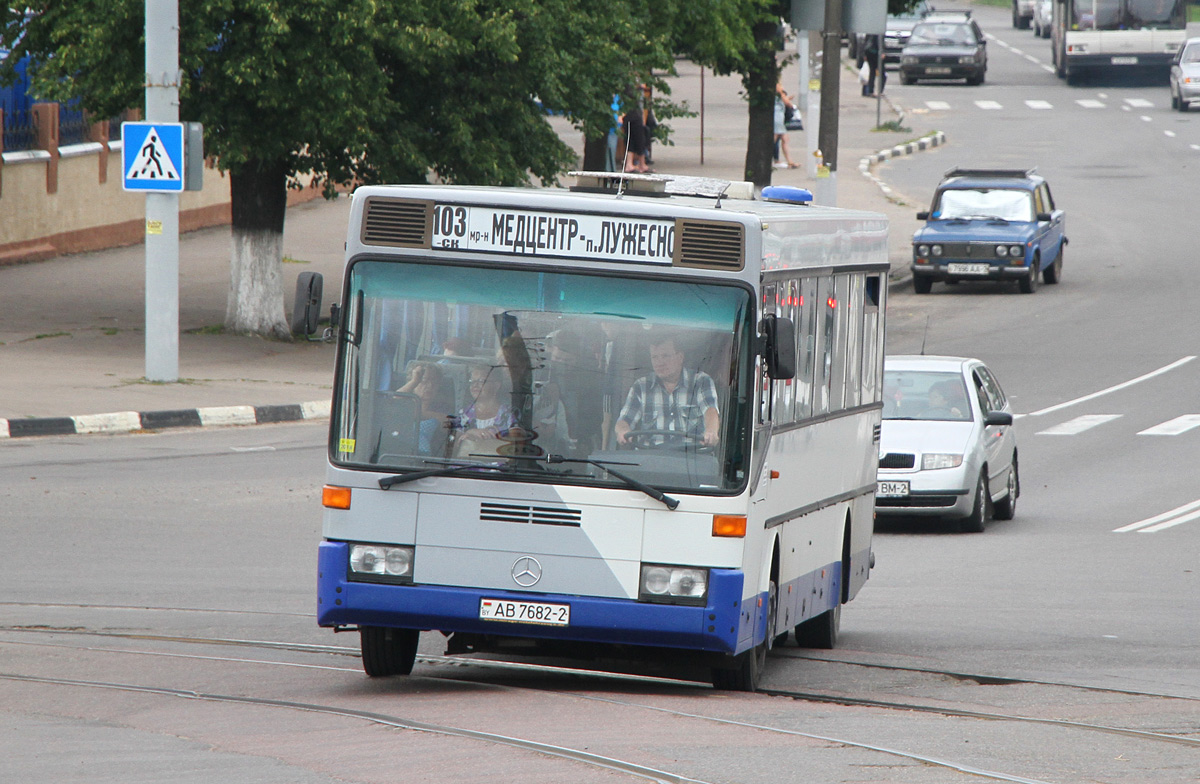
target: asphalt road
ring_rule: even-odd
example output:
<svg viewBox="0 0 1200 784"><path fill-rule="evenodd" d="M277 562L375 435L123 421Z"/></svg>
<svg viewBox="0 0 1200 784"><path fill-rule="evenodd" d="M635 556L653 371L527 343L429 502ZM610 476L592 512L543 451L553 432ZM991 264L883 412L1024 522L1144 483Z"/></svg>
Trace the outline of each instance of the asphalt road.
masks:
<svg viewBox="0 0 1200 784"><path fill-rule="evenodd" d="M0 782L338 782L441 781L975 782L1184 782L1200 772L1200 517L1156 517L1199 501L1200 426L1171 436L1156 427L1200 412L1194 285L1194 168L1200 161L1200 115L1171 114L1165 87L1068 87L998 41L1033 52L1049 44L1008 26L1005 12L980 9L984 28L993 34L988 82L983 87L887 85L895 100L910 108L941 100L950 147L886 164L880 172L919 207L944 169L957 165L1039 165L1068 215L1069 247L1063 282L1028 295L981 284L937 285L929 296L894 291L889 304L888 351L978 355L993 367L1017 409L1023 488L1015 521L991 523L983 535L950 534L925 524L887 524L876 535L877 568L844 615L842 645L829 653L784 646L772 654L763 695L717 693L703 685L443 659L440 635L426 633L413 677L369 682L358 667L356 637L316 629L313 613L325 430L320 424L13 442L0 451ZM1084 108L1081 98L1106 102L1104 110Z"/></svg>

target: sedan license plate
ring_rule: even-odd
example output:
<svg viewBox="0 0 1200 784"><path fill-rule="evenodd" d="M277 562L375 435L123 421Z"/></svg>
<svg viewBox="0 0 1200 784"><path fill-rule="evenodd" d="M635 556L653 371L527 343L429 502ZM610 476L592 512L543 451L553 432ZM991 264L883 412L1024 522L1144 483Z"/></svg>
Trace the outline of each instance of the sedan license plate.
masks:
<svg viewBox="0 0 1200 784"><path fill-rule="evenodd" d="M909 496L909 481L878 481L877 486L877 497L891 498L904 497Z"/></svg>
<svg viewBox="0 0 1200 784"><path fill-rule="evenodd" d="M1137 56L1113 56L1110 61L1112 65L1137 65L1139 61Z"/></svg>
<svg viewBox="0 0 1200 784"><path fill-rule="evenodd" d="M943 66L928 66L925 70L926 74L933 75L945 75L951 73L951 68Z"/></svg>
<svg viewBox="0 0 1200 784"><path fill-rule="evenodd" d="M965 275L987 275L989 271L989 265L978 263L948 263L947 270L950 274Z"/></svg>
<svg viewBox="0 0 1200 784"><path fill-rule="evenodd" d="M556 604L514 601L486 598L480 598L479 618L485 620L558 626L569 626L570 606L565 604Z"/></svg>

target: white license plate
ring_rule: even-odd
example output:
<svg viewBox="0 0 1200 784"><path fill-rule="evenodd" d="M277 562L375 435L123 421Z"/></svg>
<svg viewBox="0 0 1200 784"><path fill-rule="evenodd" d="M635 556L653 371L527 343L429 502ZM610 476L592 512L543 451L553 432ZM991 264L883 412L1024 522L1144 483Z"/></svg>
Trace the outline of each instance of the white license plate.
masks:
<svg viewBox="0 0 1200 784"><path fill-rule="evenodd" d="M898 497L906 497L910 494L908 481L878 481L877 486L877 497L893 498Z"/></svg>
<svg viewBox="0 0 1200 784"><path fill-rule="evenodd" d="M569 626L570 606L565 604L557 604L513 601L485 598L480 598L479 619L498 621L558 626Z"/></svg>
<svg viewBox="0 0 1200 784"><path fill-rule="evenodd" d="M1138 57L1134 56L1113 56L1110 61L1112 65L1138 65Z"/></svg>
<svg viewBox="0 0 1200 784"><path fill-rule="evenodd" d="M943 75L951 73L951 68L942 66L930 66L925 69L926 74L935 75Z"/></svg>
<svg viewBox="0 0 1200 784"><path fill-rule="evenodd" d="M947 263L947 270L950 274L965 275L987 275L989 272L989 265L976 263Z"/></svg>

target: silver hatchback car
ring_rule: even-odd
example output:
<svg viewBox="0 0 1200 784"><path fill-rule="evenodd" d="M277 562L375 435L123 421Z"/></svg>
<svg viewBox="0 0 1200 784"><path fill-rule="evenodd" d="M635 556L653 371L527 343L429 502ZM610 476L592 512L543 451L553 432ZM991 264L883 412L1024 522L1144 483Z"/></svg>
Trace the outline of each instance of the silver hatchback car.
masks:
<svg viewBox="0 0 1200 784"><path fill-rule="evenodd" d="M988 518L1012 520L1020 492L1017 446L1013 429L1013 415L1007 398L991 371L979 360L969 358L907 355L886 357L884 369L884 403L876 500L876 515L934 517L958 523L964 532L982 532Z"/></svg>
<svg viewBox="0 0 1200 784"><path fill-rule="evenodd" d="M1169 81L1172 107L1186 113L1191 102L1195 101L1200 102L1200 37L1186 39L1172 60Z"/></svg>

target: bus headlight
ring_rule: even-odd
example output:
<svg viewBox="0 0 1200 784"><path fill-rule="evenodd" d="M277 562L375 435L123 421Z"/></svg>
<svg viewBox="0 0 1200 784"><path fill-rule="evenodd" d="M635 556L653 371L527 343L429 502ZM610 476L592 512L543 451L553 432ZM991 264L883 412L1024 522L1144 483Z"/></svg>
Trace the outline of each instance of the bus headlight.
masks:
<svg viewBox="0 0 1200 784"><path fill-rule="evenodd" d="M962 464L963 454L949 454L927 453L922 456L922 470L933 470L959 467Z"/></svg>
<svg viewBox="0 0 1200 784"><path fill-rule="evenodd" d="M349 566L351 579L360 579L396 582L411 582L413 571L414 548L410 546L359 544L353 544L350 548Z"/></svg>
<svg viewBox="0 0 1200 784"><path fill-rule="evenodd" d="M644 564L641 569L639 592L639 600L653 602L689 604L704 604L707 597L708 570L698 568L651 564Z"/></svg>

